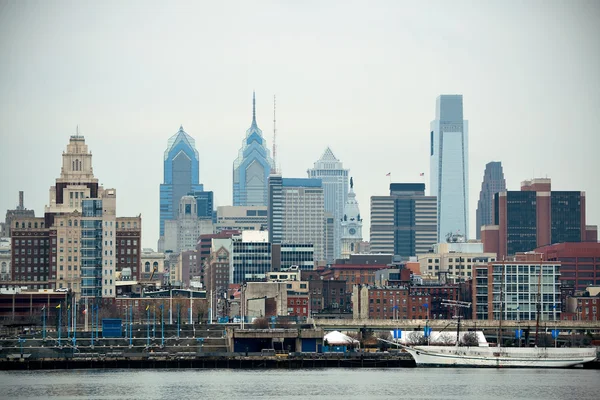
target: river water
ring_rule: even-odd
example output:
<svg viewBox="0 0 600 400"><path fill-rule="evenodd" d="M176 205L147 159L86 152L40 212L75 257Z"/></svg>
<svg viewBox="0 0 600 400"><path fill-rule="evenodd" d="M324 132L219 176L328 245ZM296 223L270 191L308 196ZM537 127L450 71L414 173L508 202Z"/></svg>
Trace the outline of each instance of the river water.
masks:
<svg viewBox="0 0 600 400"><path fill-rule="evenodd" d="M579 400L600 398L600 371L577 369L455 369L446 368L354 369L336 369L277 370L226 370L222 369L206 370L72 370L17 372L0 372L0 398L5 399L167 399L171 400L200 399L220 400L247 399L431 399L575 399Z"/></svg>

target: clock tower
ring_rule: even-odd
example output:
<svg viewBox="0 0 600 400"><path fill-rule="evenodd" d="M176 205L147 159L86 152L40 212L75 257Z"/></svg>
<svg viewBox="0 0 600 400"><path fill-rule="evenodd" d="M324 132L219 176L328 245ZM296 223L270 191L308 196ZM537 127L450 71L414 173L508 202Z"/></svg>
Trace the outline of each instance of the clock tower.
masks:
<svg viewBox="0 0 600 400"><path fill-rule="evenodd" d="M349 259L351 254L357 253L359 244L362 240L362 217L361 219L359 208L353 188L353 178L350 178L350 190L348 194L341 223L341 229L342 233L341 238L341 259Z"/></svg>

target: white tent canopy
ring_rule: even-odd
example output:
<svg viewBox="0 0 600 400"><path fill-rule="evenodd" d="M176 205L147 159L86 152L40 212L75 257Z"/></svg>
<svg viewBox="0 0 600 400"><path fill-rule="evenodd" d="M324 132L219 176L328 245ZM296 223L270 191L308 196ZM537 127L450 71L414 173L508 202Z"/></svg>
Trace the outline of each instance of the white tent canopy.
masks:
<svg viewBox="0 0 600 400"><path fill-rule="evenodd" d="M324 343L326 340L329 345L337 346L355 344L359 342L358 341L338 331L332 331L324 336Z"/></svg>

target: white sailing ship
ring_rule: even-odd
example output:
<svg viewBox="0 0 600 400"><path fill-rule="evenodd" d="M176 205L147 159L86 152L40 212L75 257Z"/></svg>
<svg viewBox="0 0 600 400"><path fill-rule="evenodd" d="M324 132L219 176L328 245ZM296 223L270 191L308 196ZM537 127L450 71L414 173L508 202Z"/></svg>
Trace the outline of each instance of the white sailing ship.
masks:
<svg viewBox="0 0 600 400"><path fill-rule="evenodd" d="M489 367L504 367L561 368L570 367L594 361L598 355L595 347L587 348L563 348L529 347L512 348L508 347L473 347L451 346L401 346L411 354L418 366Z"/></svg>

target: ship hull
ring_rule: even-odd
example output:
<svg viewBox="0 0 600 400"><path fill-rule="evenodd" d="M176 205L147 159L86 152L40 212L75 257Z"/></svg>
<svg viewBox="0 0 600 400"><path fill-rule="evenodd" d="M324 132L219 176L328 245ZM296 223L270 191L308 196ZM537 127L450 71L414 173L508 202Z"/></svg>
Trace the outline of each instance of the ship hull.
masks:
<svg viewBox="0 0 600 400"><path fill-rule="evenodd" d="M493 367L498 368L503 367L526 368L567 368L596 360L596 348L504 348L482 347L459 347L431 346L405 347L415 360L417 366L422 367L444 366L453 367Z"/></svg>

